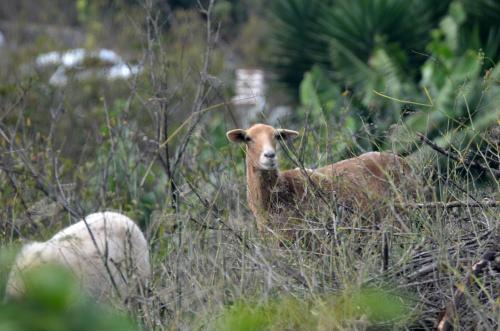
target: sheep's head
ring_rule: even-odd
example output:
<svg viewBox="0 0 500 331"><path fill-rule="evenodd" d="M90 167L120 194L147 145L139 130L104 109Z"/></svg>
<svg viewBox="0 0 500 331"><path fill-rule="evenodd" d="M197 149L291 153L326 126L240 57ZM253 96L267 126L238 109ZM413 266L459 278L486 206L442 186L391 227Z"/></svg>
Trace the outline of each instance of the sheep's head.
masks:
<svg viewBox="0 0 500 331"><path fill-rule="evenodd" d="M227 136L230 141L240 143L245 143L247 148L247 161L251 162L255 168L263 170L270 170L277 169L278 164L276 154L276 146L278 140L285 140L296 137L299 133L297 131L282 129L276 129L271 126L263 124L256 124L246 130L240 129L231 130L227 132Z"/></svg>

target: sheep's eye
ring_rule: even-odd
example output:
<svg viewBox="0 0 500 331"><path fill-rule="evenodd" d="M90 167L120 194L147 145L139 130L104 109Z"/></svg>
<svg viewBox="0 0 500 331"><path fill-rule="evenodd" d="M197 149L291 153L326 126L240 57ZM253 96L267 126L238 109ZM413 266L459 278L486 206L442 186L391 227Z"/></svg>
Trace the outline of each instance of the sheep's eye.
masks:
<svg viewBox="0 0 500 331"><path fill-rule="evenodd" d="M284 136L279 133L276 133L275 135L275 139L278 140L283 140L284 138Z"/></svg>
<svg viewBox="0 0 500 331"><path fill-rule="evenodd" d="M246 141L247 143L252 141L252 140L249 136L245 136L244 139L245 143Z"/></svg>

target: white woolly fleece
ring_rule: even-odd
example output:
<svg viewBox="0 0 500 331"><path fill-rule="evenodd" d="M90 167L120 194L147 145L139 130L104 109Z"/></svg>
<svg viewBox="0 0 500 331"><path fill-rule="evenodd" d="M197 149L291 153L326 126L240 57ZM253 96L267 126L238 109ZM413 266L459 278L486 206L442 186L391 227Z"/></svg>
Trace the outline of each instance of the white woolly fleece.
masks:
<svg viewBox="0 0 500 331"><path fill-rule="evenodd" d="M82 220L60 231L49 240L45 242L34 242L25 245L17 257L8 279L6 290L7 298L19 297L23 295L24 291L23 273L43 264L57 264L68 268L80 280L82 288L98 300L109 298L116 293L114 282L121 298L124 299L134 294L138 284L144 285L150 276L151 271L148 247L146 240L139 228L132 220L121 214L113 212L104 212L89 215Z"/></svg>

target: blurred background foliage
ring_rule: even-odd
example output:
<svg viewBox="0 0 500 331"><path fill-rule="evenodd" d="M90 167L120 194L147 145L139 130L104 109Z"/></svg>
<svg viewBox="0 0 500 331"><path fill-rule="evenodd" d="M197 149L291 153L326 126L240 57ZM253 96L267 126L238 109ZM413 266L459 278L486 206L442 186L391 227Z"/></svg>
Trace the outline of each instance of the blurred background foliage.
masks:
<svg viewBox="0 0 500 331"><path fill-rule="evenodd" d="M497 125L498 114L498 80L496 66L498 62L500 41L498 31L500 24L496 18L500 11L498 4L493 1L407 1L392 0L380 1L312 1L292 0L276 2L272 9L272 64L282 81L297 93L303 111L295 114L303 120L305 113L310 113L316 126L327 123L332 127L342 117L346 122L341 124L337 139L341 142L353 135L360 135L359 146L346 146L335 152L352 152L349 148L366 150L395 148L399 153L412 153L419 144L416 132L426 134L442 147L460 149L465 146L484 146L488 130ZM348 117L342 116L346 97L348 106ZM395 124L400 124L396 130L392 129Z"/></svg>
<svg viewBox="0 0 500 331"><path fill-rule="evenodd" d="M0 303L0 331L64 331L68 330L83 331L87 330L112 331L139 331L137 324L121 313L116 312L105 306L98 304L86 298L80 291L79 286L69 271L57 266L43 266L26 275L27 296L21 300L16 300Z"/></svg>

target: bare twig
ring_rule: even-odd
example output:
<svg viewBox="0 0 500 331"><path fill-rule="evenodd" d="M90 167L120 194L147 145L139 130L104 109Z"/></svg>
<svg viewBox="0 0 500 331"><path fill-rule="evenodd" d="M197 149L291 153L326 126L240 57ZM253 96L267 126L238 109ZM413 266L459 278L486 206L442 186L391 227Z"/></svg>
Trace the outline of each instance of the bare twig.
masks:
<svg viewBox="0 0 500 331"><path fill-rule="evenodd" d="M206 17L206 46L203 59L202 70L200 73L200 80L198 84L192 110L192 114L196 114L195 115L186 135L184 140L181 144L177 151L175 160L173 163L173 167L172 171L175 173L191 138L195 129L200 122L205 112L201 111L207 92L208 75L214 39L212 35L213 26L212 28L212 18L211 16L214 3L214 0L211 0L205 10L199 3L201 11Z"/></svg>
<svg viewBox="0 0 500 331"><path fill-rule="evenodd" d="M469 208L474 208L491 207L495 208L500 206L500 201L485 201L481 202L463 201L453 201L449 202L437 202L415 203L403 203L397 204L397 207L402 208L428 209L444 208L445 209L460 207Z"/></svg>
<svg viewBox="0 0 500 331"><path fill-rule="evenodd" d="M433 142L428 138L422 134L418 133L417 134L421 141L429 146L433 149L442 154L456 161L457 162L462 163L468 166L472 166L480 169L486 172L491 172L496 178L500 177L500 170L489 167L477 162L473 160L467 160L460 157L454 153L446 150L442 148Z"/></svg>
<svg viewBox="0 0 500 331"><path fill-rule="evenodd" d="M457 287L451 301L447 306L440 316L437 329L440 331L449 331L453 330L452 321L456 316L457 312L456 311L457 307L463 304L465 299L465 293L466 289L472 286L475 279L477 277L493 262L500 259L500 252L488 251L482 257L479 261L472 266L471 270L468 271L462 282L463 286Z"/></svg>

